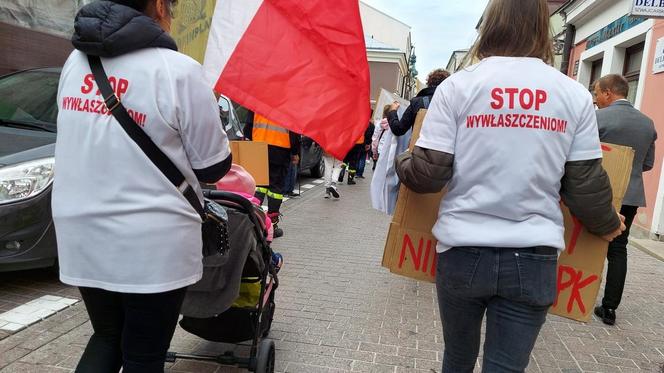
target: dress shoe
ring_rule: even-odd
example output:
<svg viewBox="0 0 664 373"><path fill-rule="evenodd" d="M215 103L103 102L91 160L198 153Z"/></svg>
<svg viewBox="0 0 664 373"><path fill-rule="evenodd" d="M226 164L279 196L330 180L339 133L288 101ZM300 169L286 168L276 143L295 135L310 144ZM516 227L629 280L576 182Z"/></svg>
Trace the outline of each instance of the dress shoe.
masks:
<svg viewBox="0 0 664 373"><path fill-rule="evenodd" d="M616 320L616 314L614 309L606 308L603 306L597 306L594 310L594 314L604 322L602 323L604 323L608 325L614 325Z"/></svg>

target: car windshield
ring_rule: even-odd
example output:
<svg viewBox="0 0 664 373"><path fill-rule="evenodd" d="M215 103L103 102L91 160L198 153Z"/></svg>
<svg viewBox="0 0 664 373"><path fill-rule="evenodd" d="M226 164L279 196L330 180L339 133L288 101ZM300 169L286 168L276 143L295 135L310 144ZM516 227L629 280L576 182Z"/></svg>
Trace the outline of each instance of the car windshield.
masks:
<svg viewBox="0 0 664 373"><path fill-rule="evenodd" d="M14 74L0 78L0 121L17 122L36 125L47 128L52 131L56 131L57 107L57 98L58 83L60 74L55 71L32 70Z"/></svg>

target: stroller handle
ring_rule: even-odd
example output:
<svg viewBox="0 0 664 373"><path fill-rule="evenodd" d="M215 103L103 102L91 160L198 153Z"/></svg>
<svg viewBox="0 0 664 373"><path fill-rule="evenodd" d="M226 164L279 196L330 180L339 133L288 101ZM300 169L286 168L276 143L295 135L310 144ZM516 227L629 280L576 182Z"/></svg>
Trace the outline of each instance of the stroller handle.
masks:
<svg viewBox="0 0 664 373"><path fill-rule="evenodd" d="M203 193L204 197L214 200L220 200L232 202L240 206L248 213L253 211L254 207L253 203L247 199L239 195L232 193L216 190L203 189Z"/></svg>

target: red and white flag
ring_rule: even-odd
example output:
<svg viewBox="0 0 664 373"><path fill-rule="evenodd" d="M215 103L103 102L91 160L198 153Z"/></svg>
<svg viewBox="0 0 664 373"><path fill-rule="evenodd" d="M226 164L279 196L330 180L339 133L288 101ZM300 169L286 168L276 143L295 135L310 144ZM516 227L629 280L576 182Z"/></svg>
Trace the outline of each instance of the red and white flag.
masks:
<svg viewBox="0 0 664 373"><path fill-rule="evenodd" d="M217 0L204 61L205 70L216 91L225 95L242 105L296 132L312 138L331 154L342 159L367 127L370 115L370 87L369 72L358 0Z"/></svg>

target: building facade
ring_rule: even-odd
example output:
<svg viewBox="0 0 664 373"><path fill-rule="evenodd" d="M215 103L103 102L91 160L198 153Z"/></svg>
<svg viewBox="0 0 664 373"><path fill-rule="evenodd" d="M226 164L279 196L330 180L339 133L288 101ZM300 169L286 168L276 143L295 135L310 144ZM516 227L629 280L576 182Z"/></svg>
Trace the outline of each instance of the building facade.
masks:
<svg viewBox="0 0 664 373"><path fill-rule="evenodd" d="M411 98L417 91L417 81L413 74L410 62L414 52L411 37L411 27L403 22L365 3L360 1L360 12L364 31L371 78L371 102L377 100L381 87L404 98Z"/></svg>
<svg viewBox="0 0 664 373"><path fill-rule="evenodd" d="M564 18L569 32L573 32L573 42L569 57L568 75L578 81L590 90L597 79L608 74L621 74L629 80L630 93L628 98L636 107L653 120L660 137L664 134L664 54L664 19L630 16L632 0L573 0L566 3L559 11ZM638 231L653 236L664 235L664 178L663 161L664 149L658 141L654 169L644 174L644 181L648 206L639 210L634 223Z"/></svg>
<svg viewBox="0 0 664 373"><path fill-rule="evenodd" d="M92 0L53 0L45 1L23 0L12 0L10 1L0 1L0 51L0 75L14 71L32 68L54 66L62 66L73 49L70 39L73 29L73 20L78 9Z"/></svg>
<svg viewBox="0 0 664 373"><path fill-rule="evenodd" d="M446 66L446 70L453 73L464 67L469 51L468 49L464 49L460 50L453 51L448 62Z"/></svg>

